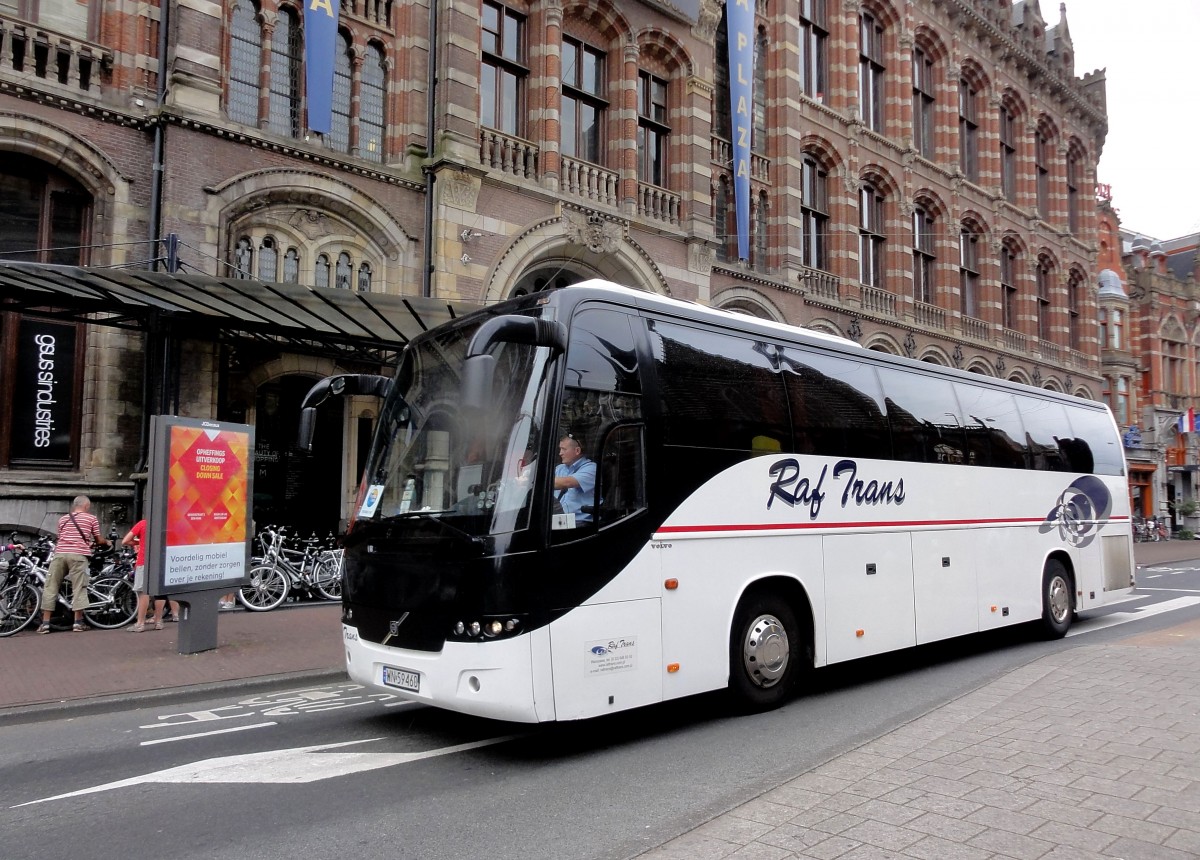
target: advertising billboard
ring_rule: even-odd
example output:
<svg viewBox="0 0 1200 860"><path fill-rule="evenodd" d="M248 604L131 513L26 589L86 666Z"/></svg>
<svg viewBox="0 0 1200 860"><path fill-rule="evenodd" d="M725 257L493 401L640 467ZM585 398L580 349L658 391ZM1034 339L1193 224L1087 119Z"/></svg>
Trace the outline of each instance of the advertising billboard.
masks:
<svg viewBox="0 0 1200 860"><path fill-rule="evenodd" d="M171 594L218 589L232 590L245 582L250 552L254 430L252 425L165 416L152 416L147 533L151 538L147 559L149 588L152 594Z"/></svg>

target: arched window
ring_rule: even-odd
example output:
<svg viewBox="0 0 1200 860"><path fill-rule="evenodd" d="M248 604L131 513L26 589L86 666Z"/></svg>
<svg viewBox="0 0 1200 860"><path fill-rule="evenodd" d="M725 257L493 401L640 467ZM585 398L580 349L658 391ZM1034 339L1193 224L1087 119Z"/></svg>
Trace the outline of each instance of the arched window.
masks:
<svg viewBox="0 0 1200 860"><path fill-rule="evenodd" d="M754 55L753 124L751 143L753 151L761 154L767 152L766 113L766 104L768 48L766 29L760 28L757 33Z"/></svg>
<svg viewBox="0 0 1200 860"><path fill-rule="evenodd" d="M937 262L935 244L935 217L932 210L927 204L919 203L914 206L912 219L913 239L912 238L914 295L915 301L930 304L935 304L935 267Z"/></svg>
<svg viewBox="0 0 1200 860"><path fill-rule="evenodd" d="M350 38L346 33L339 33L336 40L330 132L328 140L330 148L338 152L349 153L351 144L351 127L352 63L351 58L352 52Z"/></svg>
<svg viewBox="0 0 1200 860"><path fill-rule="evenodd" d="M973 182L978 182L978 144L979 122L978 110L979 94L977 87L964 76L959 83L959 142L960 170L967 179Z"/></svg>
<svg viewBox="0 0 1200 860"><path fill-rule="evenodd" d="M563 155L576 157L589 162L600 163L603 158L603 133L607 109L605 70L607 59L606 53L575 38L564 36L562 40L561 143Z"/></svg>
<svg viewBox="0 0 1200 860"><path fill-rule="evenodd" d="M1018 304L1017 273L1017 252L1011 243L1006 242L1001 246L1000 257L1000 276L1002 323L1006 329L1017 330L1019 325Z"/></svg>
<svg viewBox="0 0 1200 860"><path fill-rule="evenodd" d="M768 194L764 191L756 196L754 218L754 269L761 272L767 270L768 250L768 231L769 223Z"/></svg>
<svg viewBox="0 0 1200 860"><path fill-rule="evenodd" d="M999 112L999 135L1001 188L1006 200L1014 203L1016 199L1016 185L1017 163L1016 149L1017 141L1017 123L1014 109L1006 102L1000 105Z"/></svg>
<svg viewBox="0 0 1200 860"><path fill-rule="evenodd" d="M803 156L802 167L801 234L804 265L814 269L825 270L827 265L827 236L829 217L827 182L827 171L818 161L814 154L808 153Z"/></svg>
<svg viewBox="0 0 1200 860"><path fill-rule="evenodd" d="M805 94L822 102L826 90L827 70L826 47L829 35L826 14L826 0L800 0L799 9L800 38L798 47L799 51L799 66L802 90Z"/></svg>
<svg viewBox="0 0 1200 860"><path fill-rule="evenodd" d="M369 263L363 262L360 266L358 272L358 278L357 289L361 292L371 292L371 286L372 271Z"/></svg>
<svg viewBox="0 0 1200 860"><path fill-rule="evenodd" d="M1083 273L1077 269L1072 269L1068 284L1068 344L1073 349L1078 351L1081 347L1082 327L1081 322L1082 316L1082 304L1084 293L1085 277Z"/></svg>
<svg viewBox="0 0 1200 860"><path fill-rule="evenodd" d="M884 26L873 14L864 10L859 14L859 47L860 51L859 74L859 103L862 121L872 130L882 133L884 125L884 104L885 100L884 81L885 69L884 56Z"/></svg>
<svg viewBox="0 0 1200 860"><path fill-rule="evenodd" d="M524 30L526 20L523 15L492 0L484 0L482 7L482 45L480 97L481 125L515 136L525 136L525 93L529 73Z"/></svg>
<svg viewBox="0 0 1200 860"><path fill-rule="evenodd" d="M267 235L261 241L258 264L258 279L265 281L272 282L276 281L278 276L277 272L278 254L275 239Z"/></svg>
<svg viewBox="0 0 1200 860"><path fill-rule="evenodd" d="M302 35L297 14L289 8L280 8L271 41L269 112L268 122L270 130L278 134L293 137L300 137L300 101L302 58Z"/></svg>
<svg viewBox="0 0 1200 860"><path fill-rule="evenodd" d="M728 228L729 208L728 201L729 197L728 184L728 178L722 174L718 180L714 200L713 212L714 236L717 243L716 255L718 260L726 262L729 258L729 232Z"/></svg>
<svg viewBox="0 0 1200 860"><path fill-rule="evenodd" d="M1051 294L1053 275L1053 263L1048 257L1042 256L1038 261L1036 275L1037 297L1037 327L1038 337L1044 341L1049 341L1051 337Z"/></svg>
<svg viewBox="0 0 1200 860"><path fill-rule="evenodd" d="M1052 142L1049 129L1043 124L1039 124L1036 132L1035 149L1035 166L1036 176L1037 206L1038 213L1044 218L1048 218L1050 210L1050 178L1051 146Z"/></svg>
<svg viewBox="0 0 1200 860"><path fill-rule="evenodd" d="M1082 160L1081 155L1077 149L1072 147L1067 154L1066 173L1068 217L1068 228L1070 233L1078 234L1081 224L1080 199L1079 190L1081 181Z"/></svg>
<svg viewBox="0 0 1200 860"><path fill-rule="evenodd" d="M979 286L980 278L979 245L980 236L975 227L969 222L963 222L960 231L960 288L961 312L965 316L979 319Z"/></svg>
<svg viewBox="0 0 1200 860"><path fill-rule="evenodd" d="M362 70L360 105L358 154L364 159L379 163L385 159L386 101L386 62L383 50L374 42L367 45L366 57Z"/></svg>
<svg viewBox="0 0 1200 860"><path fill-rule="evenodd" d="M316 260L314 274L314 284L316 287L327 288L330 286L330 261L328 255L324 254L320 254Z"/></svg>
<svg viewBox="0 0 1200 860"><path fill-rule="evenodd" d="M884 195L875 183L866 180L860 187L859 199L860 231L859 266L861 284L879 289L886 289L885 270L886 237L885 230Z"/></svg>
<svg viewBox="0 0 1200 860"><path fill-rule="evenodd" d="M239 238L235 246L234 259L234 277L241 279L251 278L253 274L253 245L250 238L244 236Z"/></svg>
<svg viewBox="0 0 1200 860"><path fill-rule="evenodd" d="M285 255L283 265L283 282L288 283L298 283L300 266L299 253L296 248L289 248Z"/></svg>
<svg viewBox="0 0 1200 860"><path fill-rule="evenodd" d="M646 71L639 71L637 98L638 104L638 172L640 180L654 185L665 187L668 181L667 162L669 134L667 99L668 86L666 81Z"/></svg>
<svg viewBox="0 0 1200 860"><path fill-rule="evenodd" d="M233 9L230 30L229 89L226 110L231 121L254 127L258 123L259 77L261 61L261 29L257 20L257 10L249 0L238 0Z"/></svg>
<svg viewBox="0 0 1200 860"><path fill-rule="evenodd" d="M934 154L934 137L936 98L936 79L934 61L925 47L917 45L913 50L913 146L922 157L933 159Z"/></svg>
<svg viewBox="0 0 1200 860"><path fill-rule="evenodd" d="M341 252L338 257L336 267L336 274L335 287L339 289L344 289L349 290L351 287L351 279L353 268L350 255L346 252Z"/></svg>
<svg viewBox="0 0 1200 860"><path fill-rule="evenodd" d="M722 3L721 10L722 19L715 35L714 86L712 112L712 131L714 135L727 141L732 140L732 128L729 66L728 23L726 7Z"/></svg>

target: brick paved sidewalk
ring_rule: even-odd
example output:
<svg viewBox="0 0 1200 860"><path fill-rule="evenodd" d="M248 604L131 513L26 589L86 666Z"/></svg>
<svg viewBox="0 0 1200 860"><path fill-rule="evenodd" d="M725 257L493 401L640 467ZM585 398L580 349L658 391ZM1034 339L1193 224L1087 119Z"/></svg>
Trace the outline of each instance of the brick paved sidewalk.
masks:
<svg viewBox="0 0 1200 860"><path fill-rule="evenodd" d="M1200 857L1200 620L1106 645L1080 646L1045 657L780 786L643 855L642 860L707 860L711 858L874 860L881 858L924 858L930 860L1137 858L1177 860Z"/></svg>
<svg viewBox="0 0 1200 860"><path fill-rule="evenodd" d="M178 654L177 624L167 623L162 630L132 634L127 628L88 631L84 633L59 632L37 635L32 628L0 641L0 715L15 708L87 700L95 697L153 692L299 673L328 673L344 670L339 605L330 603L283 608L263 613L242 611L223 612L218 615L218 648L188 655Z"/></svg>

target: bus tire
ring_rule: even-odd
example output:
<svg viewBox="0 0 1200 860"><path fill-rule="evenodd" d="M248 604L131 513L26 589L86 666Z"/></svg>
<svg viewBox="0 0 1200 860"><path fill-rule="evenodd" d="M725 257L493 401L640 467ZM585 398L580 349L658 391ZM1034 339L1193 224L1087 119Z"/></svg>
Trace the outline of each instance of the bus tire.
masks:
<svg viewBox="0 0 1200 860"><path fill-rule="evenodd" d="M1043 628L1048 638L1055 639L1064 637L1073 621L1073 585L1071 577L1062 562L1057 559L1051 559L1046 562L1043 578L1042 595L1043 608L1042 619Z"/></svg>
<svg viewBox="0 0 1200 860"><path fill-rule="evenodd" d="M792 690L802 669L801 662L806 651L801 641L801 631L792 608L780 597L767 591L745 596L736 610L730 640L729 691L742 708L752 711L768 710L781 704Z"/></svg>

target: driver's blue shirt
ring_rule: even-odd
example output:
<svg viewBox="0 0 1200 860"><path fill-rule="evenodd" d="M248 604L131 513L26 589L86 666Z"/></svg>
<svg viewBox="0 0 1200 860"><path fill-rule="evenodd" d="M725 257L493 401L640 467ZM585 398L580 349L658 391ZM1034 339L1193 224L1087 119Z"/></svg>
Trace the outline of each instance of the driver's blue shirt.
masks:
<svg viewBox="0 0 1200 860"><path fill-rule="evenodd" d="M555 490L555 496L559 501L565 513L575 513L576 522L588 522L592 520L591 514L580 512L583 505L594 505L594 494L596 479L596 464L586 457L582 456L570 465L560 464L555 469L555 477L573 477L579 483L579 487L573 487L563 490Z"/></svg>

